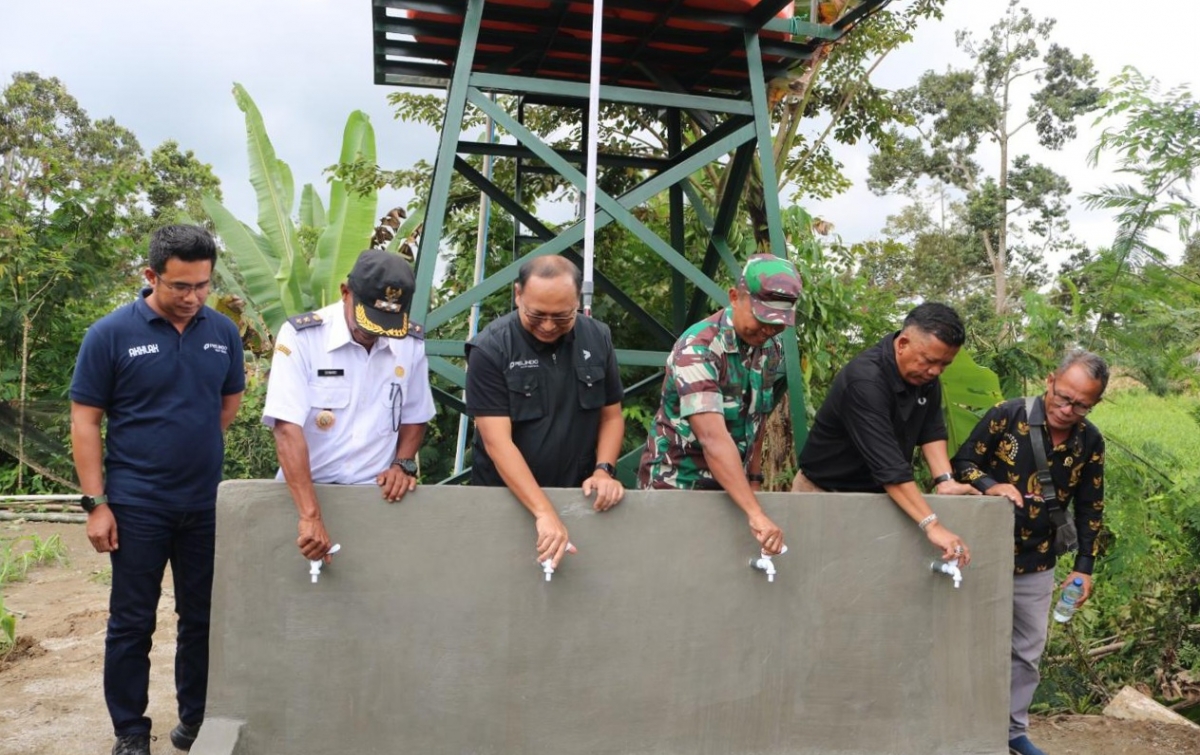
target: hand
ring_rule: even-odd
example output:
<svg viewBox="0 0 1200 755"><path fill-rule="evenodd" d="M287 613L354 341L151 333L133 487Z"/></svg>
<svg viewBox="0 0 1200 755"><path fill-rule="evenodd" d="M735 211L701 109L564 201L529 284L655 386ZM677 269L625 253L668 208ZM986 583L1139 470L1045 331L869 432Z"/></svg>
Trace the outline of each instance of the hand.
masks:
<svg viewBox="0 0 1200 755"><path fill-rule="evenodd" d="M958 558L960 567L966 567L970 562L970 552L964 541L939 523L935 522L927 528L926 533L927 537L931 543L942 550L942 559L946 561Z"/></svg>
<svg viewBox="0 0 1200 755"><path fill-rule="evenodd" d="M574 546L570 545L567 529L557 515L553 513L537 517L535 523L537 534L537 541L536 545L538 554L537 559L539 564L549 558L556 569L565 551L575 552Z"/></svg>
<svg viewBox="0 0 1200 755"><path fill-rule="evenodd" d="M304 557L309 560L323 559L326 564L330 563L333 557L327 553L331 545L331 541L322 520L318 518L303 518L299 519L297 545Z"/></svg>
<svg viewBox="0 0 1200 755"><path fill-rule="evenodd" d="M382 490L383 498L391 503L400 501L406 493L415 491L417 484L416 478L408 475L398 466L393 465L376 476L375 482Z"/></svg>
<svg viewBox="0 0 1200 755"><path fill-rule="evenodd" d="M1088 599L1092 593L1093 584L1091 575L1075 571L1072 571L1060 586L1060 590L1063 589L1075 579L1078 578L1082 580L1083 592L1076 602L1076 608L1082 606Z"/></svg>
<svg viewBox="0 0 1200 755"><path fill-rule="evenodd" d="M776 555L780 553L784 544L784 536L779 527L763 513L759 513L748 518L750 528L754 536L766 553L770 555Z"/></svg>
<svg viewBox="0 0 1200 755"><path fill-rule="evenodd" d="M1005 483L1001 483L992 486L986 491L985 495L1004 497L1010 500L1017 508L1024 508L1024 501L1022 495L1014 485Z"/></svg>
<svg viewBox="0 0 1200 755"><path fill-rule="evenodd" d="M592 507L599 512L603 512L617 505L622 499L625 491L621 482L611 477L605 472L601 470L597 470L582 483L582 491L585 496L590 496L594 490L596 497Z"/></svg>
<svg viewBox="0 0 1200 755"><path fill-rule="evenodd" d="M114 516L108 505L100 505L87 515L86 534L93 547L99 553L105 553L117 550L118 546L117 524Z"/></svg>
<svg viewBox="0 0 1200 755"><path fill-rule="evenodd" d="M951 480L946 480L935 486L935 492L940 495L980 495L979 491L971 485Z"/></svg>

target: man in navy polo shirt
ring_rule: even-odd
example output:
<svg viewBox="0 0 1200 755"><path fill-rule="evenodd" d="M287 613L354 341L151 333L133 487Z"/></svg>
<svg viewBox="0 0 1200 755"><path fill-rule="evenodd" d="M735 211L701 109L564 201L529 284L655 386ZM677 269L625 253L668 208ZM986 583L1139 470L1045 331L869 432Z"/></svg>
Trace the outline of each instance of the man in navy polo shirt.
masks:
<svg viewBox="0 0 1200 755"><path fill-rule="evenodd" d="M104 668L105 696L116 738L112 755L149 755L151 720L144 715L148 704L149 654L166 563L172 564L178 619L176 677L179 723L169 734L174 746L189 750L204 718L208 665L208 648L215 531L215 499L223 463L223 432L235 418L244 387L243 355L239 332L233 322L205 305L217 252L213 238L200 227L176 225L161 228L152 235L145 278L149 284L137 299L97 321L84 336L70 390L73 454L88 516L87 534L96 551L111 554L112 582ZM101 424L107 416L107 441L102 441Z"/></svg>

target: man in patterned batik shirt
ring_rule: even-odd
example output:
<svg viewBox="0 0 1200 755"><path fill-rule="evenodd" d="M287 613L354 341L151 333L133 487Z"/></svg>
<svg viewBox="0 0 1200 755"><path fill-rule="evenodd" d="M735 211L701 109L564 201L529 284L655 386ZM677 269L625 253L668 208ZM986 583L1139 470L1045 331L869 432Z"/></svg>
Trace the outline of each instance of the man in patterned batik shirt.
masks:
<svg viewBox="0 0 1200 755"><path fill-rule="evenodd" d="M1033 400L1032 417L1028 416L1024 397L1000 403L987 412L952 461L958 479L974 486L980 493L1008 498L1015 506L1011 699L1009 737L1009 750L1020 755L1045 755L1027 738L1028 710L1039 681L1038 668L1047 637L1047 618L1054 587L1056 528L1043 498L1036 459L1030 441L1030 432L1043 432L1049 472L1063 510L1073 513L1078 535L1078 548L1073 567L1063 586L1080 577L1085 591L1076 606L1086 601L1092 590L1092 575L1103 511L1104 440L1099 430L1085 417L1102 398L1109 376L1107 364L1095 354L1077 349L1066 356L1055 372L1046 378L1046 394Z"/></svg>
<svg viewBox="0 0 1200 755"><path fill-rule="evenodd" d="M765 515L755 496L763 481L760 464L763 426L775 403L774 388L784 370L781 331L794 324L794 308L802 287L799 276L791 262L766 253L748 259L737 286L729 290L730 305L687 329L677 341L667 361L661 400L640 462L638 483L640 488L724 490L747 516L751 531L767 553L778 554L784 543L782 531Z"/></svg>

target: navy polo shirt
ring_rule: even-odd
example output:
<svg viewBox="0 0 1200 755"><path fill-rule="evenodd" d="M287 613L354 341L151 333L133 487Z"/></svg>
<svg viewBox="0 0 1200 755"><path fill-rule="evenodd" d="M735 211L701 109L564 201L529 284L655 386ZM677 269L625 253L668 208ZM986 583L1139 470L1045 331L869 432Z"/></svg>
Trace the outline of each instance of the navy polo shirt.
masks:
<svg viewBox="0 0 1200 755"><path fill-rule="evenodd" d="M70 398L78 403L103 409L108 420L105 444L105 492L112 503L189 510L209 508L215 505L216 489L221 479L224 447L220 420L222 397L243 392L245 383L241 338L233 321L208 307L203 307L181 333L146 303L147 287L136 301L121 307L93 324L85 334L70 387Z"/></svg>

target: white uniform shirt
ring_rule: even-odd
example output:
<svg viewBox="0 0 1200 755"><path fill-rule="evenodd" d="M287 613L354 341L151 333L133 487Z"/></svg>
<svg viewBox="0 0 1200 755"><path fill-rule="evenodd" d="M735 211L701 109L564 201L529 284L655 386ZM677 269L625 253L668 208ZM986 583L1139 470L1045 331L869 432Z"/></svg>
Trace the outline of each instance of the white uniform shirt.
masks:
<svg viewBox="0 0 1200 755"><path fill-rule="evenodd" d="M315 483L373 484L377 475L387 469L395 457L399 424L422 424L432 419L435 413L423 340L413 337L401 339L379 338L370 352L352 340L344 314L343 303L339 301L317 311L322 324L297 330L291 323L284 323L276 340L262 421L271 428L277 419L302 426L309 453L312 478ZM323 430L316 420L324 412L332 413L333 423ZM283 480L282 468L276 478Z"/></svg>

